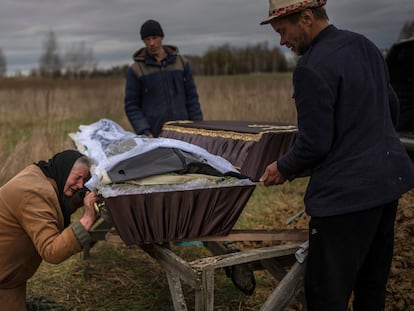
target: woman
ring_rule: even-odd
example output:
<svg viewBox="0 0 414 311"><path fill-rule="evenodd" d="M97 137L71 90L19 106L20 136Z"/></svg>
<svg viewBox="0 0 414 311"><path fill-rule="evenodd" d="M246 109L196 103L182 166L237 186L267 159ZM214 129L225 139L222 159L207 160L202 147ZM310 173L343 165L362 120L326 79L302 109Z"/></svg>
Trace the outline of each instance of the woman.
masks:
<svg viewBox="0 0 414 311"><path fill-rule="evenodd" d="M55 155L47 162L43 161L29 165L8 182L0 188L0 305L3 310L17 311L26 310L26 282L35 273L43 258L46 262L57 264L68 258L72 255L81 251L84 246L88 246L91 241L88 231L96 219L94 204L96 200L96 194L92 192L87 192L83 200L85 211L82 217L77 221L70 225L70 216L81 204L74 205L71 200L83 187L90 175L91 161L76 150L66 150Z"/></svg>

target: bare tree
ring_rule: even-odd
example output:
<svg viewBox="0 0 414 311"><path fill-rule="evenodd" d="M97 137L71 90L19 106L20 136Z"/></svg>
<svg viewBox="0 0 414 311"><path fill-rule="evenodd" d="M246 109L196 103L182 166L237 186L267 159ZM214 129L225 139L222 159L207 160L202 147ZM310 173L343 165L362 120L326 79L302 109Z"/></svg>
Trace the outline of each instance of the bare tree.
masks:
<svg viewBox="0 0 414 311"><path fill-rule="evenodd" d="M97 62L92 48L87 48L85 42L81 42L78 44L73 45L71 49L65 53L64 59L65 67L67 73L77 77L84 73L86 74L90 73L95 70L97 66Z"/></svg>
<svg viewBox="0 0 414 311"><path fill-rule="evenodd" d="M43 53L39 60L39 69L41 75L46 75L53 76L60 75L62 67L62 64L58 49L58 44L55 35L54 31L49 31L43 44Z"/></svg>
<svg viewBox="0 0 414 311"><path fill-rule="evenodd" d="M278 47L270 49L267 42L259 43L253 46L241 47L232 47L228 43L218 47L210 48L204 56L197 60L198 64L193 70L194 74L217 75L221 75L244 74L254 72L284 72L288 70L288 64L285 56Z"/></svg>
<svg viewBox="0 0 414 311"><path fill-rule="evenodd" d="M410 22L406 22L402 28L400 32L399 39L401 40L410 38L414 37L414 20Z"/></svg>
<svg viewBox="0 0 414 311"><path fill-rule="evenodd" d="M2 77L6 76L7 70L7 64L6 59L4 55L3 51L0 47L0 77Z"/></svg>

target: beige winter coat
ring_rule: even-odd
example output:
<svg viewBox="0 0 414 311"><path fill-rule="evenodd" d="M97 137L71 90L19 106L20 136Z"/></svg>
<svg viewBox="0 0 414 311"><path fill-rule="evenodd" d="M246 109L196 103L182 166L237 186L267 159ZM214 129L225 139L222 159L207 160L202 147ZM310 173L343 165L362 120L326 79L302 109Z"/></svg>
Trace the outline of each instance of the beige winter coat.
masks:
<svg viewBox="0 0 414 311"><path fill-rule="evenodd" d="M50 263L58 264L82 249L71 227L64 229L64 221L58 200L56 183L51 179L47 178L37 166L33 164L24 169L0 189L0 306L3 311L15 311L26 310L26 281L35 273L43 259Z"/></svg>

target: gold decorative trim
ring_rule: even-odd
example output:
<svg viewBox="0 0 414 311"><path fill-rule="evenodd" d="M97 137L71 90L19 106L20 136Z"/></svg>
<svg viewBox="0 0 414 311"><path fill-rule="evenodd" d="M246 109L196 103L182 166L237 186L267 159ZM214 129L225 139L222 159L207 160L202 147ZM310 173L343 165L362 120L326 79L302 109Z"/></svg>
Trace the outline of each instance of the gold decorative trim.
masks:
<svg viewBox="0 0 414 311"><path fill-rule="evenodd" d="M250 141L254 141L258 142L261 138L263 134L270 133L293 133L297 132L297 127L293 125L281 125L259 124L252 124L247 126L253 128L259 128L263 130L259 133L255 134L249 133L243 133L231 131L219 130L215 130L195 128L184 127L170 124L170 123L179 124L186 124L193 123L193 121L174 121L172 122L167 122L163 127L163 131L171 131L184 134L197 135L211 137L216 137L235 140Z"/></svg>

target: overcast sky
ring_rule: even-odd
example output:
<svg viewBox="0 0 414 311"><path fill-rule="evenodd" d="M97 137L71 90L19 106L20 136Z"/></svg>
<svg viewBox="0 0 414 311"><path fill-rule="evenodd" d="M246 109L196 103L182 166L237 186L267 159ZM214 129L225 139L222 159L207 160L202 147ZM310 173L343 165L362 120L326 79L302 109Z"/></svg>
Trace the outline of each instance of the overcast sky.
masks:
<svg viewBox="0 0 414 311"><path fill-rule="evenodd" d="M227 43L233 46L245 46L267 41L271 47L278 46L279 38L269 25L259 26L260 21L267 16L268 0L69 0L0 0L0 47L5 55L9 74L18 70L24 72L38 67L38 61L43 49L43 44L49 31L54 31L62 55L74 45L85 41L87 48L92 48L100 68L131 63L131 54L142 45L139 32L140 25L148 19L156 19L161 23L165 34L164 43L178 46L182 54L193 54L202 55L210 47L219 46ZM326 7L330 18L330 22L338 27L362 33L370 39L380 48L388 48L396 40L402 27L406 22L414 20L414 0L328 0Z"/></svg>

